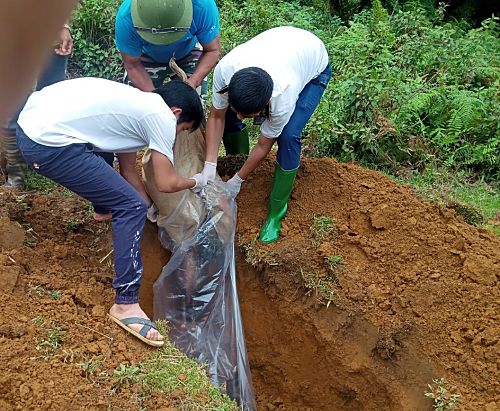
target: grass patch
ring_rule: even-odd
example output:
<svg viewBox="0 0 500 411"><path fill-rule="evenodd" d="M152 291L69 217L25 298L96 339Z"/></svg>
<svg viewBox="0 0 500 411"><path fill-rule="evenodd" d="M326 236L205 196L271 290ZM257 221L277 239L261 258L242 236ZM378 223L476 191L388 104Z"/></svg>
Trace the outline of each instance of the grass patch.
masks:
<svg viewBox="0 0 500 411"><path fill-rule="evenodd" d="M335 240L337 234L336 225L336 221L334 218L327 216L321 216L313 215L311 224L310 229L311 235L316 242L321 242L331 240Z"/></svg>
<svg viewBox="0 0 500 411"><path fill-rule="evenodd" d="M90 357L87 356L83 358L81 362L80 362L75 365L81 370L83 378L84 377L96 385L100 381L105 380L109 378L109 374L105 371L101 370L101 368L104 364L104 360Z"/></svg>
<svg viewBox="0 0 500 411"><path fill-rule="evenodd" d="M85 224L84 220L75 216L71 216L70 218L66 220L66 231L71 232L76 232Z"/></svg>
<svg viewBox="0 0 500 411"><path fill-rule="evenodd" d="M29 284L28 286L29 288L28 293L30 294L34 294L39 297L44 297L46 296L52 299L58 299L62 298L63 294L60 290L46 290L43 286L36 284Z"/></svg>
<svg viewBox="0 0 500 411"><path fill-rule="evenodd" d="M262 269L268 266L277 266L281 264L276 258L275 254L271 250L261 247L258 241L258 236L256 236L248 243L243 243L240 238L239 243L243 248L245 256L245 261L252 266L257 268Z"/></svg>
<svg viewBox="0 0 500 411"><path fill-rule="evenodd" d="M50 327L45 330L47 336L37 342L36 349L38 351L42 354L42 359L47 359L53 356L58 348L59 348L64 341L66 337L66 332L58 323L53 323ZM43 326L44 322L42 322L40 326Z"/></svg>
<svg viewBox="0 0 500 411"><path fill-rule="evenodd" d="M32 170L29 170L24 179L24 185L26 190L32 190L45 195L57 193L64 197L70 197L74 194L70 190L58 184L46 177Z"/></svg>
<svg viewBox="0 0 500 411"><path fill-rule="evenodd" d="M309 295L314 292L317 297L319 297L320 301L326 301L327 308L333 300L335 295L334 287L338 284L336 278L330 275L325 275L318 272L308 272L301 269L300 273L307 291L308 296Z"/></svg>
<svg viewBox="0 0 500 411"><path fill-rule="evenodd" d="M421 174L411 170L405 177L388 176L400 183L407 184L414 188L418 196L428 201L434 202L443 207L454 209L457 214L463 216L465 221L472 225L488 228L500 236L500 185L486 182L482 179L477 180L471 175L463 172L455 174L449 170L429 167Z"/></svg>
<svg viewBox="0 0 500 411"><path fill-rule="evenodd" d="M62 292L58 290L53 290L48 293L48 297L54 299L60 299L62 296Z"/></svg>
<svg viewBox="0 0 500 411"><path fill-rule="evenodd" d="M179 402L175 405L181 409L197 410L234 411L239 409L236 403L212 385L207 377L205 367L188 358L173 345L170 341L166 340L163 348L157 351L147 360L135 365L129 365L121 364L115 371L113 377L114 382L113 391L118 390L122 387L127 387L138 384L143 390L143 395L149 395L159 392L167 394L175 392ZM164 322L159 322L160 333L166 334Z"/></svg>
<svg viewBox="0 0 500 411"><path fill-rule="evenodd" d="M343 262L343 258L341 256L337 255L332 255L325 258L328 265L328 267L331 271L333 273L337 271L339 269Z"/></svg>

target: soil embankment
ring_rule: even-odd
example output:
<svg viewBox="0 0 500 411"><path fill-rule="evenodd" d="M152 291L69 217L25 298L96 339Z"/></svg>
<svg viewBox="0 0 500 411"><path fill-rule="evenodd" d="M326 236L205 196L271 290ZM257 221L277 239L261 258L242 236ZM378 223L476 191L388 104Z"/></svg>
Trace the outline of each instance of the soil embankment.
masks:
<svg viewBox="0 0 500 411"><path fill-rule="evenodd" d="M358 410L419 411L432 410L431 401L422 397L433 378L445 377L449 386L462 395L462 410L500 410L500 321L500 240L488 231L468 226L451 211L418 200L409 188L394 183L382 175L354 165L325 160L304 160L296 182L280 241L264 247L254 240L265 217L273 164L269 159L244 185L238 200L238 272L240 297L248 350L260 410ZM108 404L117 409L155 409L169 405L169 398L142 400L125 390L110 397L110 383L78 365L93 358L103 360L109 374L121 361L136 362L148 356L150 351L105 321L105 313L113 298L109 283L113 272L106 255L111 249L109 231L103 226L89 222L84 203L76 199L0 192L1 241L0 272L3 280L0 335L0 409L107 409ZM147 226L144 244L145 278L141 296L147 309L151 310L151 285L169 255L158 245L152 225ZM44 352L43 340L54 322L67 329L62 351L46 360L40 358ZM304 273L314 273L317 279L335 277L336 287L328 307L315 290L304 288ZM310 231L314 214L335 219L335 236L317 242ZM332 271L326 262L328 256L341 256L342 264Z"/></svg>
<svg viewBox="0 0 500 411"><path fill-rule="evenodd" d="M340 164L330 159L304 160L296 182L280 241L267 247L254 242L266 213L267 194L272 179L272 164L269 160L244 186L239 198L238 229L240 246L246 251L246 259L263 270L257 275L239 263L240 293L250 355L257 392L273 394L260 404L285 403L286 409L387 410L431 410L430 401L422 397L432 379L444 377L461 395L463 410L500 410L500 343L500 240L491 232L467 225L452 212L419 200L408 187L398 185L379 173L351 164ZM333 274L338 285L329 308L311 298L304 297L302 274L315 272L318 278L331 276L326 258L333 255L342 256L342 263ZM314 241L311 231L313 215L331 217L336 221L336 238L321 242Z"/></svg>

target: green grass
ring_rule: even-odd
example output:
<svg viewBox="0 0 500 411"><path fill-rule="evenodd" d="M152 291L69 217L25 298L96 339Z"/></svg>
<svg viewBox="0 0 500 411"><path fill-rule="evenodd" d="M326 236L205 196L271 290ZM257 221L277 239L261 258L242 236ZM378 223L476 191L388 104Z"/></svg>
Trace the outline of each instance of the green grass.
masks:
<svg viewBox="0 0 500 411"><path fill-rule="evenodd" d="M433 408L437 411L443 411L455 409L460 402L460 394L451 393L444 378L439 379L433 379L433 384L428 384L429 391L425 392L424 396L433 400Z"/></svg>
<svg viewBox="0 0 500 411"><path fill-rule="evenodd" d="M308 291L308 295L314 292L320 301L326 301L327 308L332 300L333 301L335 294L334 286L337 284L337 280L333 276L327 275L321 275L318 271L311 272L305 271L301 268L300 274L304 282L304 285Z"/></svg>
<svg viewBox="0 0 500 411"><path fill-rule="evenodd" d="M143 391L143 396L160 392L167 394L175 391L184 393L178 400L176 406L182 409L196 410L235 411L239 409L236 404L212 385L207 377L205 367L188 358L175 347L170 341L166 340L163 348L157 351L147 360L135 365L120 365L113 375L115 391L124 386L138 385ZM166 328L164 322L159 322L160 331L166 335Z"/></svg>
<svg viewBox="0 0 500 411"><path fill-rule="evenodd" d="M334 272L342 265L343 261L343 260L342 256L336 255L331 255L326 258L328 265L328 266L332 272Z"/></svg>
<svg viewBox="0 0 500 411"><path fill-rule="evenodd" d="M66 337L66 332L59 324L53 323L50 327L45 330L46 337L39 340L35 348L42 354L41 358L47 359L54 355L56 351L61 345L64 341ZM40 328L43 324L43 321L40 325L40 322L36 323L33 318L33 324L39 324Z"/></svg>
<svg viewBox="0 0 500 411"><path fill-rule="evenodd" d="M245 261L252 266L257 268L262 269L269 266L276 266L280 265L280 263L273 252L273 251L262 246L262 245L258 240L258 234L248 243L243 243L240 237L238 241L243 248L245 256Z"/></svg>
<svg viewBox="0 0 500 411"><path fill-rule="evenodd" d="M73 195L71 191L38 173L34 171L30 170L26 175L24 180L25 190L31 190L36 191L40 194L46 194L44 195L52 194L56 192L60 193L64 197L69 197Z"/></svg>
<svg viewBox="0 0 500 411"><path fill-rule="evenodd" d="M327 216L321 216L313 215L310 230L312 236L315 241L320 242L330 240L334 240L336 236L336 221L334 218Z"/></svg>
<svg viewBox="0 0 500 411"><path fill-rule="evenodd" d="M500 237L500 184L487 183L482 180L475 180L472 175L463 172L455 174L449 170L434 168L427 168L422 174L415 172L410 172L406 177L397 177L389 176L398 182L412 186L420 197L445 207L450 206L460 215L460 208L466 211L464 218L467 221L467 214L472 215L472 221L468 221L474 225L482 226L493 231ZM476 217L477 212L481 216L481 220Z"/></svg>

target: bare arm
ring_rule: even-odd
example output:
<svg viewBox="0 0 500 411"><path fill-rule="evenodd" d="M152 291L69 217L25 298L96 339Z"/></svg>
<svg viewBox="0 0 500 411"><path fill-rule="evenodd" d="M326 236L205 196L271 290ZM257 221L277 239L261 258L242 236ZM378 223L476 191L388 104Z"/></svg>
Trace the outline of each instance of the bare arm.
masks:
<svg viewBox="0 0 500 411"><path fill-rule="evenodd" d="M202 45L203 51L201 56L192 75L188 78L187 83L191 85L195 89L200 85L203 80L207 75L213 68L217 62L220 55L221 48L219 36L217 36L214 40L209 43Z"/></svg>
<svg viewBox="0 0 500 411"><path fill-rule="evenodd" d="M134 86L138 88L143 91L149 92L154 90L155 88L151 79L144 67L140 58L141 57L134 57L121 52L122 57L124 65L128 75Z"/></svg>
<svg viewBox="0 0 500 411"><path fill-rule="evenodd" d="M170 160L163 154L157 151L153 150L151 152L151 157L154 173L155 183L158 191L170 193L192 188L196 185L196 180L189 178L185 178L176 173Z"/></svg>
<svg viewBox="0 0 500 411"><path fill-rule="evenodd" d="M257 143L250 153L248 158L242 167L237 173L241 179L246 180L249 174L254 171L266 156L269 152L276 139L272 138L268 138L262 135L260 135Z"/></svg>
<svg viewBox="0 0 500 411"><path fill-rule="evenodd" d="M125 179L128 182L137 190L146 201L149 207L152 201L147 192L141 177L138 174L135 166L136 164L137 153L133 152L134 153L118 153L117 156L119 161L120 167L120 173Z"/></svg>
<svg viewBox="0 0 500 411"><path fill-rule="evenodd" d="M225 116L227 109L217 109L212 106L210 112L209 118L207 122L205 135L206 141L206 156L205 161L217 163L218 152L224 130L225 122Z"/></svg>

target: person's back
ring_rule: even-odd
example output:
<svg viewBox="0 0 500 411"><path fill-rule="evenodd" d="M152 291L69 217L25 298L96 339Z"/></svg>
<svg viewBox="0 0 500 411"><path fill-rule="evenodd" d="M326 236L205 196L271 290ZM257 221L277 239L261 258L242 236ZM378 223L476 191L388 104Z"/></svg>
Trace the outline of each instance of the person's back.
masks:
<svg viewBox="0 0 500 411"><path fill-rule="evenodd" d="M55 84L33 94L29 99L19 118L19 125L33 141L50 146L59 147L74 143L90 143L100 151L119 152L131 152L150 145L154 139L161 152L173 159L171 148L175 137L176 118L159 94L144 92L127 85L103 79L89 77L69 80Z"/></svg>
<svg viewBox="0 0 500 411"><path fill-rule="evenodd" d="M242 68L255 66L264 69L273 79L275 89L273 95L281 93L290 88L287 93L298 95L306 84L321 73L328 63L328 55L322 41L312 33L301 29L286 26L270 29L260 34L230 51L227 55L223 57L217 66L214 81L218 78L218 71L228 83L224 84L214 84L214 89L217 90L228 85L229 80L235 72Z"/></svg>

